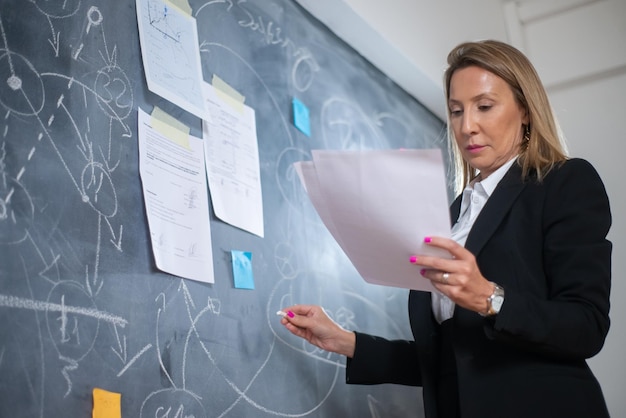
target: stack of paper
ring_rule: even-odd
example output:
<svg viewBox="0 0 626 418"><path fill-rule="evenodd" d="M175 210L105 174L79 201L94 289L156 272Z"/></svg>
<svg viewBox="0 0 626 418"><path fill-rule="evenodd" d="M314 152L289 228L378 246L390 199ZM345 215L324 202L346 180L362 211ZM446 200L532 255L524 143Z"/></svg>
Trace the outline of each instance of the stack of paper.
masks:
<svg viewBox="0 0 626 418"><path fill-rule="evenodd" d="M295 162L295 168L308 195L323 222L351 261L363 279L370 283L412 289L430 291L434 289L430 281L420 275L421 266L409 263L411 255L434 255L449 258L448 252L423 244L426 236L450 237L450 225L444 168L441 150L423 150L332 151L328 150L312 150L313 161Z"/></svg>

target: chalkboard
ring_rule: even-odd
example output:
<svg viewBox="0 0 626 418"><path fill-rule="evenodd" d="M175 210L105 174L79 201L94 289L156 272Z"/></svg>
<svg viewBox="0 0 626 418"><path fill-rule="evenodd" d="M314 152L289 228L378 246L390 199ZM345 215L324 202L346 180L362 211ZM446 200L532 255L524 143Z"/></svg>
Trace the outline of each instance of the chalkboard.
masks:
<svg viewBox="0 0 626 418"><path fill-rule="evenodd" d="M264 239L219 221L211 214L215 284L203 284L157 271L153 260L138 168L137 110L151 111L157 105L189 126L193 135L201 136L201 120L148 91L143 72L134 1L52 0L1 0L0 23L0 344L0 417L90 417L94 387L120 393L123 417L393 417L422 416L421 389L391 385L357 386L344 384L345 358L318 350L282 329L275 311L292 303L321 304L342 325L391 338L409 338L406 290L370 285L361 279L319 219L293 171L292 162L310 159L310 149L444 148L444 124L294 2L286 0L224 1L191 1L192 14L197 20L204 80L217 75L241 93L256 113L265 219ZM233 287L230 250L251 251L256 290L244 290ZM311 137L302 133L292 124L292 98L299 98L311 111Z"/></svg>

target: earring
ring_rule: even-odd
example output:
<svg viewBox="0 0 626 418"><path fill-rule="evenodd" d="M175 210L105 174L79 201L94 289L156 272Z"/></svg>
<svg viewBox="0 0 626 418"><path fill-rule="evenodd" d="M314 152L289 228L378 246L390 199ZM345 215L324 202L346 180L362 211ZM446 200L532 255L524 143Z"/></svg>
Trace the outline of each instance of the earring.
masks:
<svg viewBox="0 0 626 418"><path fill-rule="evenodd" d="M525 130L523 140L526 145L530 140L530 125L528 124L529 125L525 125Z"/></svg>

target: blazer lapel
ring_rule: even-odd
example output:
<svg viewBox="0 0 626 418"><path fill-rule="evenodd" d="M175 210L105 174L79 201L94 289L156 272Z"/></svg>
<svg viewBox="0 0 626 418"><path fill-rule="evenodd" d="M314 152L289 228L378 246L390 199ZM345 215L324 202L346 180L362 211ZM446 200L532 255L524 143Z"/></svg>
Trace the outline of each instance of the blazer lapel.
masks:
<svg viewBox="0 0 626 418"><path fill-rule="evenodd" d="M461 202L463 194L464 193L460 193L450 207L449 211L450 211L451 226L452 226L457 222L460 212Z"/></svg>
<svg viewBox="0 0 626 418"><path fill-rule="evenodd" d="M469 233L465 246L469 250L475 255L479 253L484 245L494 232L526 184L521 178L521 167L515 162L511 167L497 186L492 194L487 201L474 223Z"/></svg>

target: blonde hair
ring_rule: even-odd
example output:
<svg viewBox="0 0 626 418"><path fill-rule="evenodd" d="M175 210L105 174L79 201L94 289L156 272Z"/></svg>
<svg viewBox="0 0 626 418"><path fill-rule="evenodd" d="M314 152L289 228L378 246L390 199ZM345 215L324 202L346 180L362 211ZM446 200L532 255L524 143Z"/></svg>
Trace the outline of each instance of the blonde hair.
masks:
<svg viewBox="0 0 626 418"><path fill-rule="evenodd" d="M532 172L540 182L553 166L567 159L566 151L558 124L551 107L544 87L533 65L524 54L512 46L502 42L493 40L483 40L485 41L461 43L450 52L447 58L448 67L444 75L446 103L449 99L450 81L455 71L471 66L476 66L488 71L501 78L509 85L518 104L527 112L529 123L525 128L530 132L529 141L523 141L517 163L522 167L522 176L525 180ZM453 158L453 165L456 191L460 192L477 174L476 170L469 165L462 157L450 125L450 113L448 109L447 115L449 144Z"/></svg>

